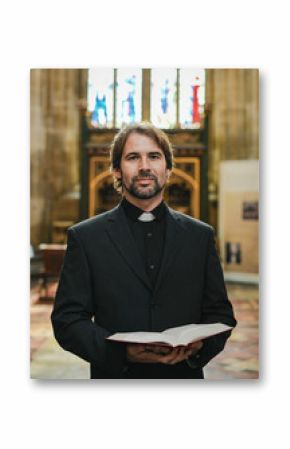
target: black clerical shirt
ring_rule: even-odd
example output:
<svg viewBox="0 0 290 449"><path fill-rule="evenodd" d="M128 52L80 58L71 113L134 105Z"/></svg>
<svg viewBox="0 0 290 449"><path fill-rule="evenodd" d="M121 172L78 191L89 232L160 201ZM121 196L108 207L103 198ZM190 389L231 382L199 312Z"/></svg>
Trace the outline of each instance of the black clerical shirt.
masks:
<svg viewBox="0 0 290 449"><path fill-rule="evenodd" d="M150 211L156 218L150 222L143 222L137 219L144 211L133 205L124 198L123 197L121 205L124 209L127 219L130 228L140 254L142 259L144 262L147 273L152 285L152 289L154 288L157 278L158 272L160 268L162 259L164 245L166 226L166 208L163 200L154 210ZM192 368L198 368L200 356L198 352L182 363L187 363Z"/></svg>
<svg viewBox="0 0 290 449"><path fill-rule="evenodd" d="M144 262L145 268L152 285L153 289L156 282L162 259L164 244L166 220L165 218L166 210L163 200L154 210L150 211L155 217L154 221L147 222L143 222L137 219L144 211L135 206L123 198L121 204L124 209L128 222L131 231L142 259Z"/></svg>

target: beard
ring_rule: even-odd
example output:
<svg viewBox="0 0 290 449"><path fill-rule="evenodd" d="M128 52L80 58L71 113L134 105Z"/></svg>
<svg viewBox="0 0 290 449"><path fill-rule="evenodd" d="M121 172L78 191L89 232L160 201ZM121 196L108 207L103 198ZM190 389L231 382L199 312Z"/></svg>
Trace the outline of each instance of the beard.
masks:
<svg viewBox="0 0 290 449"><path fill-rule="evenodd" d="M122 179L122 185L125 190L129 193L136 198L141 199L149 199L153 198L159 194L162 190L164 186L161 186L156 176L152 174L140 172L140 175L133 177L128 187ZM137 181L141 178L143 179L147 178L153 181L152 185L148 186L139 186Z"/></svg>

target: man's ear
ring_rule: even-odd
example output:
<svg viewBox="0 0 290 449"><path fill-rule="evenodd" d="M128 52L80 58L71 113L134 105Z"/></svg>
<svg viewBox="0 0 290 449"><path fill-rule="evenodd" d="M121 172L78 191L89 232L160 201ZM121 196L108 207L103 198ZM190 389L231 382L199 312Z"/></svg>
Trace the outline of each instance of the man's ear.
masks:
<svg viewBox="0 0 290 449"><path fill-rule="evenodd" d="M117 179L121 179L121 173L120 169L113 169L112 174L113 172L113 176Z"/></svg>
<svg viewBox="0 0 290 449"><path fill-rule="evenodd" d="M170 177L171 176L172 170L168 169L166 169L166 176L168 181Z"/></svg>

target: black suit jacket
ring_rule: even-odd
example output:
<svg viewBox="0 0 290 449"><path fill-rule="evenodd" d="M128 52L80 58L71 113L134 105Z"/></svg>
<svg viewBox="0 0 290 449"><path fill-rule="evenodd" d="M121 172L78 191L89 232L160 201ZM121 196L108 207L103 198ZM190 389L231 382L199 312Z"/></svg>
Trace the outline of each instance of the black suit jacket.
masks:
<svg viewBox="0 0 290 449"><path fill-rule="evenodd" d="M215 247L213 229L206 224L166 207L166 232L163 258L155 287L152 289L142 261L129 228L123 208L120 205L110 211L84 221L71 227L68 232L68 245L52 315L52 320L55 336L60 346L91 363L91 378L203 378L202 368L212 358L222 350L230 333L225 333L206 339L203 347L191 367L185 362L174 365L148 364L131 364L126 361L125 344L108 341L106 337L116 332L143 331L162 331L168 328L193 323L221 322L232 326L236 324L231 305L227 297L222 271Z"/></svg>

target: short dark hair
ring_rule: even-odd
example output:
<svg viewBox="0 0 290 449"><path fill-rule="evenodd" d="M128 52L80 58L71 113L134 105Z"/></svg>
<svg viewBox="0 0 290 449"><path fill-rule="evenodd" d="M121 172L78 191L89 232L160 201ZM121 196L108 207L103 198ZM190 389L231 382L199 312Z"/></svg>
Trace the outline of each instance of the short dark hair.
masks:
<svg viewBox="0 0 290 449"><path fill-rule="evenodd" d="M139 134L144 135L152 139L162 151L165 157L167 169L171 170L173 166L173 149L169 140L166 134L160 129L156 127L149 122L141 122L128 125L124 127L118 132L114 138L110 149L110 153L111 171L115 169L120 169L120 165L123 152L126 142L130 134L135 133ZM115 189L119 192L121 191L122 180L114 178L114 185Z"/></svg>

